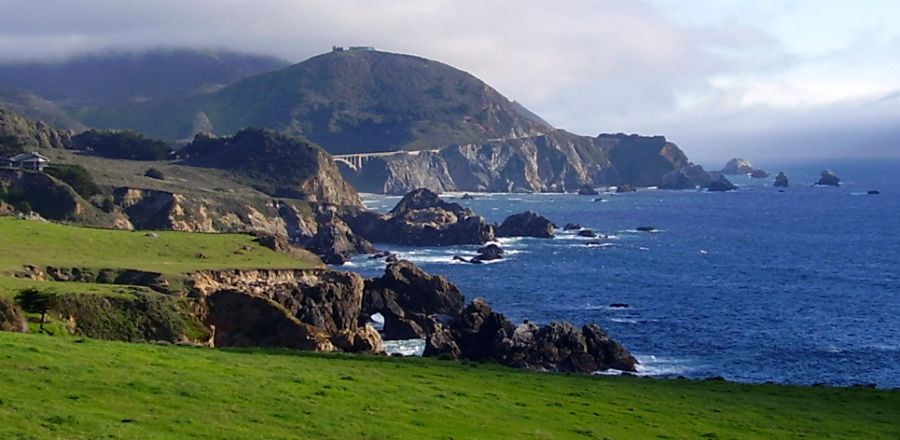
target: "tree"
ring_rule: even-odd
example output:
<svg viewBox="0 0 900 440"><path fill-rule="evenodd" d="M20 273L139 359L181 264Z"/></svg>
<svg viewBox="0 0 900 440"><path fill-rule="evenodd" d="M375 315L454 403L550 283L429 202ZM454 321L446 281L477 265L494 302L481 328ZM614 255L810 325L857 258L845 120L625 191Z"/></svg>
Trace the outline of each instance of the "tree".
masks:
<svg viewBox="0 0 900 440"><path fill-rule="evenodd" d="M20 291L15 297L16 301L23 310L29 313L41 313L40 330L45 331L43 326L46 314L54 305L57 299L56 293L41 291L31 287Z"/></svg>

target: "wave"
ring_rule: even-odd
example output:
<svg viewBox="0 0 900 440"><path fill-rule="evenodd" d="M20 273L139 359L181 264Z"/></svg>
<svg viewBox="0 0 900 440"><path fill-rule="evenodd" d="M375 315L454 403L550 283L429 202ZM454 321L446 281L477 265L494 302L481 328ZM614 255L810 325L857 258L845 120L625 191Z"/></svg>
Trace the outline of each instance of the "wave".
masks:
<svg viewBox="0 0 900 440"><path fill-rule="evenodd" d="M405 356L423 356L425 345L425 339L410 339L408 340L400 340L384 341L383 344L385 352L387 355L398 354Z"/></svg>
<svg viewBox="0 0 900 440"><path fill-rule="evenodd" d="M683 358L669 357L650 355L641 355L635 354L634 356L640 363L637 367L637 375L642 376L674 376L687 374L697 369L697 366L687 359Z"/></svg>
<svg viewBox="0 0 900 440"><path fill-rule="evenodd" d="M618 323L633 324L637 324L640 322L636 319L630 318L610 318L610 321Z"/></svg>

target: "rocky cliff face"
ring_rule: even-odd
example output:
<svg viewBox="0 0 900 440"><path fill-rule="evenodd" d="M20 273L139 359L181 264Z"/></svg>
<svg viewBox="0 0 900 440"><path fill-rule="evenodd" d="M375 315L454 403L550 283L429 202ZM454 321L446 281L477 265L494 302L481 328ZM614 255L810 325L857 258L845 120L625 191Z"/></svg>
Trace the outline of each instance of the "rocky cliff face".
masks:
<svg viewBox="0 0 900 440"><path fill-rule="evenodd" d="M383 352L380 336L370 326L358 324L362 311L365 282L359 274L322 269L318 270L259 270L198 272L192 276L192 289L195 294L205 299L207 304L206 321L215 328L214 339L217 346L271 346L323 351L358 351Z"/></svg>
<svg viewBox="0 0 900 440"><path fill-rule="evenodd" d="M28 120L13 112L0 108L0 156L14 154L38 148L65 148L70 144L72 133L55 129L43 122Z"/></svg>
<svg viewBox="0 0 900 440"><path fill-rule="evenodd" d="M417 154L397 155L370 160L358 171L342 168L346 178L361 191L378 193L401 194L416 188L426 188L436 191L533 192L562 192L576 190L584 185L606 185L627 184L639 186L657 185L664 174L687 164L687 159L678 147L661 137L648 137L617 135L601 135L595 138L574 135L560 130L553 130L546 134L525 138L512 139L476 144L454 145L435 151L424 151Z"/></svg>
<svg viewBox="0 0 900 440"><path fill-rule="evenodd" d="M130 224L124 216L114 213L105 213L83 198L68 185L55 178L43 173L27 172L8 169L0 169L0 198L10 205L17 207L21 210L30 210L47 219L84 224L101 227L120 228L129 228Z"/></svg>

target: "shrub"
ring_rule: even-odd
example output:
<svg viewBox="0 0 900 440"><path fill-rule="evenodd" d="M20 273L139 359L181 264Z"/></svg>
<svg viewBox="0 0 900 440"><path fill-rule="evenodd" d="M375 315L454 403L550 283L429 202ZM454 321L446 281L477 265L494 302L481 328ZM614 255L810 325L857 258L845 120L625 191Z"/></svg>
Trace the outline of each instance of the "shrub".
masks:
<svg viewBox="0 0 900 440"><path fill-rule="evenodd" d="M89 171L79 165L53 165L45 169L45 173L54 177L62 181L70 186L81 196L86 199L101 193L101 189L93 180L92 176Z"/></svg>
<svg viewBox="0 0 900 440"><path fill-rule="evenodd" d="M9 298L0 295L0 331L21 332L27 332L27 321L24 312L18 307L14 301Z"/></svg>
<svg viewBox="0 0 900 440"><path fill-rule="evenodd" d="M164 160L168 158L171 150L167 144L159 140L148 138L139 133L131 131L107 131L89 130L73 137L72 145L75 150L90 151L99 156L117 159L144 160Z"/></svg>
<svg viewBox="0 0 900 440"><path fill-rule="evenodd" d="M24 310L29 313L41 314L40 330L44 331L44 323L46 314L54 305L57 299L56 293L41 291L31 287L20 291L15 298L17 304Z"/></svg>
<svg viewBox="0 0 900 440"><path fill-rule="evenodd" d="M150 168L145 171L144 176L159 180L165 180L165 176L164 176L163 172L156 168Z"/></svg>

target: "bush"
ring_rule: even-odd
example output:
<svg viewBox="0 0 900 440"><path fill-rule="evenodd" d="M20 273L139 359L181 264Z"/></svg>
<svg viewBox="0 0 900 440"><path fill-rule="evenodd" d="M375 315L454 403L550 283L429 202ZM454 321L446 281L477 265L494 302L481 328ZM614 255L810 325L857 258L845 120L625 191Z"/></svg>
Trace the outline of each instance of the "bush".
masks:
<svg viewBox="0 0 900 440"><path fill-rule="evenodd" d="M165 180L165 176L164 176L163 172L158 169L154 168L150 168L145 171L144 176L159 180Z"/></svg>
<svg viewBox="0 0 900 440"><path fill-rule="evenodd" d="M45 169L45 173L54 177L62 181L70 186L81 196L86 199L101 193L100 187L94 182L91 173L79 165L53 165Z"/></svg>
<svg viewBox="0 0 900 440"><path fill-rule="evenodd" d="M56 303L57 297L56 293L41 291L31 287L20 291L15 298L17 304L25 311L29 313L41 314L40 330L44 332L44 323L46 314Z"/></svg>
<svg viewBox="0 0 900 440"><path fill-rule="evenodd" d="M0 295L0 331L19 332L28 332L27 320L23 311L18 307L14 301L9 298Z"/></svg>
<svg viewBox="0 0 900 440"><path fill-rule="evenodd" d="M89 130L73 137L72 145L75 150L88 151L103 157L118 159L143 160L164 160L168 158L171 151L167 144L159 140L148 138L139 133L131 131L107 131Z"/></svg>

